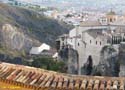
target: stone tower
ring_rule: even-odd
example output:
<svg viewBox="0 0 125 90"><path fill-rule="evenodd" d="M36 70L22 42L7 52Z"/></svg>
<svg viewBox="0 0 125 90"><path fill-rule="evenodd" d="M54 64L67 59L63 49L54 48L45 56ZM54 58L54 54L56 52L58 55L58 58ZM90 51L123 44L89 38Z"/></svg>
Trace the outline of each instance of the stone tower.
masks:
<svg viewBox="0 0 125 90"><path fill-rule="evenodd" d="M111 11L106 14L107 19L108 23L112 23L116 21L117 20L117 16L115 12L111 10Z"/></svg>

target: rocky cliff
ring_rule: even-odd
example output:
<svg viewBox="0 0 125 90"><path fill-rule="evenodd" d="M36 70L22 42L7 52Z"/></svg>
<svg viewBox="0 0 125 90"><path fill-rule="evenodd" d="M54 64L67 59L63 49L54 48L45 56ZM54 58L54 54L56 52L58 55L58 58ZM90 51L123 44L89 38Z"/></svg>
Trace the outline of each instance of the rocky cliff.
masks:
<svg viewBox="0 0 125 90"><path fill-rule="evenodd" d="M92 67L92 71L89 75L104 76L114 76L118 77L119 76L120 68L119 59L118 52L115 47L108 45L106 46L104 46L101 51L101 57L98 65ZM85 76L87 72L90 71L88 68L86 68L86 65L87 61L82 68L82 74L85 74ZM88 65L87 65L87 67L91 67Z"/></svg>
<svg viewBox="0 0 125 90"><path fill-rule="evenodd" d="M65 46L64 48L59 51L60 60L62 60L65 64L66 62L67 68L67 73L74 74L78 74L79 65L78 64L78 52L72 48L70 47Z"/></svg>
<svg viewBox="0 0 125 90"><path fill-rule="evenodd" d="M68 32L72 27L62 22L59 22L55 20L46 17L46 16L39 14L36 12L22 8L10 6L5 4L1 4L0 2L0 52L2 53L6 52L5 53L11 54L10 53L14 55L19 54L16 52L23 53L23 55L25 51L28 52L32 46L38 46L43 42L48 44L52 46L53 47L55 47L55 41L59 35L66 33L68 33Z"/></svg>
<svg viewBox="0 0 125 90"><path fill-rule="evenodd" d="M54 46L55 43L54 40L57 39L58 36L64 34L64 33L68 33L69 31L72 27L73 26L70 26L62 22L57 21L53 19L51 19L45 16L33 11L21 8L11 6L3 4L0 4L0 26L4 26L2 25L8 23L14 26L19 28L23 32L29 36L30 36L40 41L40 42L44 42L52 46Z"/></svg>
<svg viewBox="0 0 125 90"><path fill-rule="evenodd" d="M32 46L39 45L40 45L40 42L26 35L22 32L21 33L21 29L17 28L16 27L11 25L12 24L4 24L2 27L1 31L0 29L1 46L8 48L12 50L19 50L17 51L22 50L29 51L30 50Z"/></svg>

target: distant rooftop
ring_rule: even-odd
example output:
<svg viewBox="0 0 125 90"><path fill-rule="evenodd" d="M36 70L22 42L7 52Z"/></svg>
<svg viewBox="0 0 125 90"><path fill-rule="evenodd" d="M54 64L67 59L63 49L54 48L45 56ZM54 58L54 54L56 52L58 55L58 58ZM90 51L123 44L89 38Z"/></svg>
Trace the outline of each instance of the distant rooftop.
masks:
<svg viewBox="0 0 125 90"><path fill-rule="evenodd" d="M117 24L113 23L104 25L102 24L98 21L86 21L84 22L80 22L82 23L78 26L83 27L88 27L101 26L115 26L113 27L117 26L116 27L120 26L121 27L125 27L125 24L120 24L122 25L115 23Z"/></svg>
<svg viewBox="0 0 125 90"><path fill-rule="evenodd" d="M100 26L102 24L98 21L84 21L86 22L81 22L80 26L84 26L82 27L87 26Z"/></svg>
<svg viewBox="0 0 125 90"><path fill-rule="evenodd" d="M106 14L108 15L116 15L116 13L115 12L111 10L111 11Z"/></svg>

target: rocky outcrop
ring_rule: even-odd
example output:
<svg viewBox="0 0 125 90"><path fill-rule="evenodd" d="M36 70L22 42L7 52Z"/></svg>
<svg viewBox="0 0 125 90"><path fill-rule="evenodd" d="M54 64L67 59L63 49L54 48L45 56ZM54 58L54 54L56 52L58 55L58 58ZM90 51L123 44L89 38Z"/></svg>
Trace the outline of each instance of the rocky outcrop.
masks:
<svg viewBox="0 0 125 90"><path fill-rule="evenodd" d="M120 67L120 71L119 76L124 77L125 77L125 42L123 42L120 44L119 51L119 55Z"/></svg>
<svg viewBox="0 0 125 90"><path fill-rule="evenodd" d="M112 46L104 46L101 51L101 56L100 61L98 65L94 66L91 65L89 59L87 61L83 66L81 69L81 73L84 75L92 75L96 76L94 75L99 76L117 76L115 77L119 76L120 68L119 59L118 55L118 51ZM93 61L92 59L91 61ZM90 67L92 68L89 68Z"/></svg>
<svg viewBox="0 0 125 90"><path fill-rule="evenodd" d="M99 64L100 65L95 66L93 70L93 74L92 72L93 75L108 76L119 76L119 69L120 67L119 62L118 53L114 47L112 46L107 46L103 47L103 48L101 52L101 58Z"/></svg>
<svg viewBox="0 0 125 90"><path fill-rule="evenodd" d="M1 4L0 2L0 27L4 24L8 23L21 29L21 31L28 35L29 36L34 38L40 41L40 42L47 43L47 44L52 46L53 47L55 46L55 42L54 42L58 37L59 36L65 33L68 33L72 28L72 26L68 25L65 23L57 21L53 19L51 19L43 15L38 13L31 10L26 9L17 7L10 6L5 4Z"/></svg>
<svg viewBox="0 0 125 90"><path fill-rule="evenodd" d="M91 59L91 55L81 69L81 74L84 75L105 76L119 76L120 68L118 53L118 51L112 46L106 46L102 49L101 54L101 56L99 64L95 66L93 66L93 60ZM67 63L68 71L68 73L73 74L78 74L79 67L78 62L78 55L77 51L73 49L68 47L64 47L62 50L61 49L59 54L62 60Z"/></svg>
<svg viewBox="0 0 125 90"><path fill-rule="evenodd" d="M79 69L78 60L78 52L72 48L69 48L68 51L68 73L74 74L78 74L78 67Z"/></svg>
<svg viewBox="0 0 125 90"><path fill-rule="evenodd" d="M4 24L2 27L2 29L0 31L1 36L0 34L1 42L0 44L3 46L12 50L19 50L17 51L23 50L27 52L29 52L29 50L30 50L32 46L39 45L41 45L39 44L41 43L36 40L26 35L22 32L21 31L20 29L10 24Z"/></svg>
<svg viewBox="0 0 125 90"><path fill-rule="evenodd" d="M59 52L60 59L64 61L67 65L68 69L67 67L67 73L74 74L78 74L78 67L79 69L78 60L78 52L72 48L70 47L66 47L68 46L65 47L61 50Z"/></svg>

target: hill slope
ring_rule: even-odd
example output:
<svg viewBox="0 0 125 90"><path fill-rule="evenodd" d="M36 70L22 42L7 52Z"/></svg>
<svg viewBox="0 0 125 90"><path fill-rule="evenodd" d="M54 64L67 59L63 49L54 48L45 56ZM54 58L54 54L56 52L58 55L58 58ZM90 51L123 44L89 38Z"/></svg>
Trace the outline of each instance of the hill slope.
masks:
<svg viewBox="0 0 125 90"><path fill-rule="evenodd" d="M7 46L7 48L15 49L20 50L29 48L29 49L33 46L37 45L44 42L54 47L55 45L55 38L56 40L58 36L65 33L69 33L68 32L72 27L65 24L66 23L59 22L55 20L51 19L37 13L36 12L21 8L11 6L3 4L0 4L0 37L0 42L2 46ZM22 43L23 41L23 45Z"/></svg>

